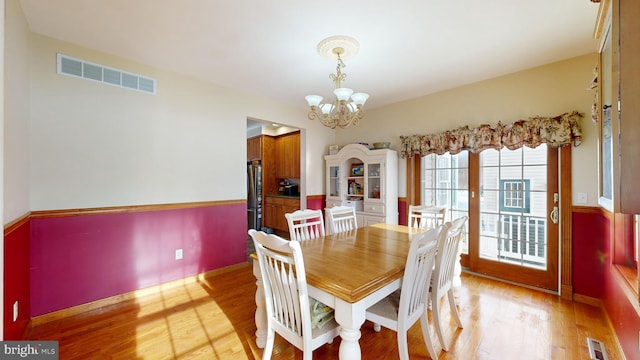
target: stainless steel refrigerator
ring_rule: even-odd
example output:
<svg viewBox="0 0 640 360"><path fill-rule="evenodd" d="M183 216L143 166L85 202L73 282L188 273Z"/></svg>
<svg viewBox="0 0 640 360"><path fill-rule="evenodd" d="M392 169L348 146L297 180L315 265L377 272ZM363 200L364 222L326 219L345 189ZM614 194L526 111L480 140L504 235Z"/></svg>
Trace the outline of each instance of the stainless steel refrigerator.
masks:
<svg viewBox="0 0 640 360"><path fill-rule="evenodd" d="M261 206L262 179L261 172L261 165L259 161L254 161L252 162L248 162L247 167L247 177L248 196L247 200L248 214L248 228L253 229L260 230L261 228L262 211Z"/></svg>

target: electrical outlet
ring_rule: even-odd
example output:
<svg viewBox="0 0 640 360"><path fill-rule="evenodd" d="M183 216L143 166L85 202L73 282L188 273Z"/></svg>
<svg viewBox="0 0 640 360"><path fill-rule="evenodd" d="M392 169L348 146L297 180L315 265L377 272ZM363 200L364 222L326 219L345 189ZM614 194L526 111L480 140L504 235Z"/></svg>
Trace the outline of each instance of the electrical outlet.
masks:
<svg viewBox="0 0 640 360"><path fill-rule="evenodd" d="M178 260L182 259L183 257L183 249L177 249L175 252L175 259Z"/></svg>
<svg viewBox="0 0 640 360"><path fill-rule="evenodd" d="M587 339L589 354L591 360L608 360L608 355L605 348L604 344L600 341L592 338L587 337Z"/></svg>
<svg viewBox="0 0 640 360"><path fill-rule="evenodd" d="M13 305L13 322L16 322L18 318L19 312L19 305L18 301L15 301Z"/></svg>

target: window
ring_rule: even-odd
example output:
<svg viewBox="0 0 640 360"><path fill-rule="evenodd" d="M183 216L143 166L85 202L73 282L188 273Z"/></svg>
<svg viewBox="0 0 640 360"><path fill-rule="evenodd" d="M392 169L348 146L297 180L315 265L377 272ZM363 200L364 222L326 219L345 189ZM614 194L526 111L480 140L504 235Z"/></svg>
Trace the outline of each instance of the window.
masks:
<svg viewBox="0 0 640 360"><path fill-rule="evenodd" d="M433 154L423 157L422 162L423 175L422 179L423 189L421 203L424 205L444 206L453 211L458 210L463 211L465 214L450 214L455 218L466 215L468 208L468 153L465 151L455 155L445 154L440 156Z"/></svg>
<svg viewBox="0 0 640 360"><path fill-rule="evenodd" d="M421 204L426 205L433 205L447 208L446 222L459 217L469 215L469 206L468 202L469 194L469 165L468 152L464 151L454 155L447 154L441 155L431 154L422 158L422 192ZM468 252L468 236L463 236L463 254ZM468 221L465 227L468 228Z"/></svg>
<svg viewBox="0 0 640 360"><path fill-rule="evenodd" d="M505 212L530 213L530 180L526 179L511 179L507 180L500 180L500 210Z"/></svg>
<svg viewBox="0 0 640 360"><path fill-rule="evenodd" d="M616 133L614 125L617 119L611 116L617 116L617 111L613 111L612 106L618 98L618 94L614 94L612 90L612 69L613 63L612 40L612 33L610 27L603 38L604 43L601 46L599 63L600 75L598 80L600 96L599 103L601 107L601 111L599 125L599 140L598 145L600 154L599 159L600 182L599 183L599 204L610 211L614 210L613 201L613 195L614 153L614 134Z"/></svg>

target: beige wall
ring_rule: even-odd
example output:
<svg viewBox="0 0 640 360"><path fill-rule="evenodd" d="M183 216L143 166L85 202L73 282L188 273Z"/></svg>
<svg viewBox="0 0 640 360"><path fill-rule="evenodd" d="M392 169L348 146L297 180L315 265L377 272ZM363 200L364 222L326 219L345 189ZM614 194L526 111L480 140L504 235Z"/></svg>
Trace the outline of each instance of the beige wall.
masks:
<svg viewBox="0 0 640 360"><path fill-rule="evenodd" d="M596 206L597 202L597 128L590 119L591 109L594 93L587 88L593 76L592 71L596 63L596 54L594 53L504 76L475 83L369 111L358 127L337 131L336 139L338 144L343 144L360 141L372 143L378 141L390 141L394 150L399 148L400 135L425 134L447 130L464 125L475 126L482 124L508 123L534 116L553 116L576 109L585 115L581 122L583 133L583 144L574 148L572 161L574 202L578 192L588 193L588 205ZM399 196L406 196L405 162L400 159Z"/></svg>
<svg viewBox="0 0 640 360"><path fill-rule="evenodd" d="M28 40L30 32L17 0L8 0L6 4L6 21L4 25L7 29L4 41L6 71L3 83L6 90L4 100L6 104L4 108L4 191L4 224L13 220L29 212L29 157L30 95L29 90L30 86L28 54Z"/></svg>
<svg viewBox="0 0 640 360"><path fill-rule="evenodd" d="M21 50L7 60L8 71L23 75L28 62L31 79L31 88L7 82L16 103L6 137L13 140L4 150L7 170L4 207L11 210L5 217L5 224L29 210L76 208L233 199L245 198L246 117L302 128L303 176L301 187L302 196L324 194L324 156L327 152L327 145L335 143L389 141L397 149L400 135L440 131L459 126L512 121L536 115L555 115L575 109L586 113L583 121L584 143L574 151L574 191L589 193L589 204L594 205L597 186L596 147L597 130L588 118L593 94L587 90L596 54L588 55L469 85L369 111L359 127L333 131L307 119L303 100L299 107L287 107L268 98L255 97L188 77L160 70L81 47L26 32L23 18L20 12L17 25L12 25L5 37ZM155 78L158 86L156 96L56 74L56 52ZM405 196L404 161L400 161L400 195ZM9 0L8 11L19 11L16 0ZM25 38L29 38L29 62L25 60Z"/></svg>
<svg viewBox="0 0 640 360"><path fill-rule="evenodd" d="M303 162L308 167L323 169L322 156L316 156L335 140L333 132L307 120L304 103L298 108L289 108L265 98L257 98L195 79L159 70L67 43L33 34L31 63L32 75L31 130L30 135L31 149L31 210L75 208L200 201L236 199L246 198L246 117L277 122L302 128L305 135L310 131L315 135L303 140L307 150ZM56 56L57 52L92 62L155 78L157 82L157 95L151 95L63 75L56 74ZM322 171L307 172L303 191L309 194L323 194Z"/></svg>
<svg viewBox="0 0 640 360"><path fill-rule="evenodd" d="M4 85L4 71L5 39L5 0L0 0L0 70L0 80ZM4 134L5 115L4 112L4 96L5 92L4 87L0 87L0 134ZM4 240L0 245L0 288L4 289ZM5 146L0 146L2 150L2 157L0 157L0 175L4 175L4 147ZM0 217L4 218L4 195L0 195ZM4 326L0 328L0 339L4 339ZM0 323L4 323L4 310L0 315ZM4 304L4 291L0 296L0 303ZM0 176L0 182L4 185L3 176ZM4 140L0 140L3 145L4 145ZM1 135L0 139L4 139Z"/></svg>

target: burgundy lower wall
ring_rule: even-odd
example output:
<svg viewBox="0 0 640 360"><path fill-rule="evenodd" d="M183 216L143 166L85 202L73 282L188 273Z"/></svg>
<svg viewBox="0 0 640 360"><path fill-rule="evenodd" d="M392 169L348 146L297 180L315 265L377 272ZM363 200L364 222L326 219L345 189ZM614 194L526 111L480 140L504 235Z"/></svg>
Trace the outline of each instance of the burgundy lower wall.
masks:
<svg viewBox="0 0 640 360"><path fill-rule="evenodd" d="M311 196L307 197L306 202L306 208L308 209L321 210L325 211L324 210L326 206L326 199L324 195L322 196Z"/></svg>
<svg viewBox="0 0 640 360"><path fill-rule="evenodd" d="M30 246L30 221L26 219L4 236L4 300L3 309L4 321L3 326L4 340L23 340L26 331L30 320L30 290L29 286L30 282L29 260ZM18 301L18 318L14 323L13 319L13 304Z"/></svg>
<svg viewBox="0 0 640 360"><path fill-rule="evenodd" d="M5 275L4 332L6 340L21 339L31 317L101 299L245 261L247 257L246 204L238 203L184 209L32 219L23 223L5 236ZM637 344L640 319L611 272L609 220L598 211L573 211L573 285L574 293L602 299L627 358L640 358ZM323 209L324 197L307 198L307 207ZM20 316L17 322L12 321L12 304L16 300L20 301ZM399 198L399 222L403 223L406 202ZM183 260L175 260L175 251L178 247L184 250Z"/></svg>
<svg viewBox="0 0 640 360"><path fill-rule="evenodd" d="M573 285L574 293L587 296L594 298L601 298L604 288L604 279L605 269L609 267L608 240L606 237L605 226L602 215L598 212L594 211L584 211L580 212L574 211L572 214L572 235L573 239L572 248L572 263Z"/></svg>
<svg viewBox="0 0 640 360"><path fill-rule="evenodd" d="M398 201L398 205L399 219L398 224L401 225L408 225L407 206L406 198L399 198Z"/></svg>
<svg viewBox="0 0 640 360"><path fill-rule="evenodd" d="M640 351L638 347L640 323L640 318L636 311L627 298L620 285L614 278L611 272L612 268L607 267L604 274L605 278L603 297L602 299L608 316L611 321L626 358L629 359L640 359Z"/></svg>
<svg viewBox="0 0 640 360"><path fill-rule="evenodd" d="M628 299L623 290L622 286L616 279L617 275L613 275L614 268L611 266L605 266L603 275L604 279L602 297L604 306L613 326L626 358L629 359L640 359L640 351L638 347L640 323L640 317ZM606 244L608 265L611 265L611 259L612 239L609 237L611 224L609 219L605 216L601 215L599 221L603 226L604 237Z"/></svg>
<svg viewBox="0 0 640 360"><path fill-rule="evenodd" d="M572 216L572 229L573 241L572 245L573 279L573 285L574 293L601 299L627 359L640 359L640 352L638 348L638 329L640 329L640 317L626 296L612 271L613 249L611 236L612 232L610 219L598 208L577 208L580 210L574 210Z"/></svg>
<svg viewBox="0 0 640 360"><path fill-rule="evenodd" d="M235 203L183 209L31 219L31 313L32 317L189 276L245 261L247 257L246 203ZM183 260L175 260L175 249L183 249Z"/></svg>

